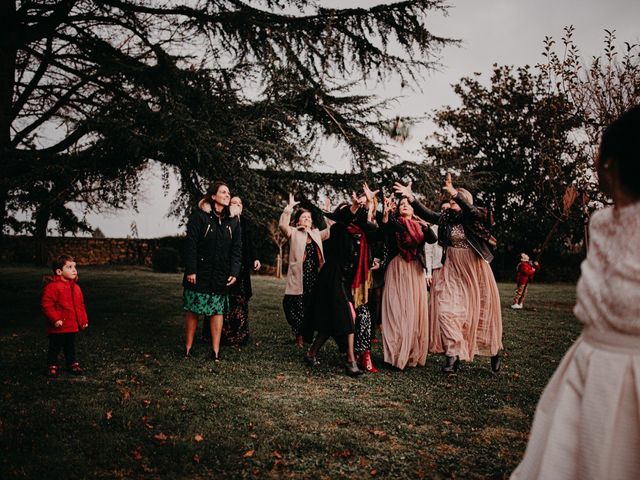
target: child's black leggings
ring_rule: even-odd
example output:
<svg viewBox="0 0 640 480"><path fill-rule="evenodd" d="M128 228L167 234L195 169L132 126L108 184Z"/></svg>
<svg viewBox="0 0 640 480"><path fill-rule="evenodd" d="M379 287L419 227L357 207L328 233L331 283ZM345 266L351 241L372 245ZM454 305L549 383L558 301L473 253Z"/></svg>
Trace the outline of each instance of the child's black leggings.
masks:
<svg viewBox="0 0 640 480"><path fill-rule="evenodd" d="M75 339L76 333L62 333L58 334L49 334L49 347L47 361L49 365L57 365L60 352L62 349L64 352L66 365L69 366L76 362Z"/></svg>

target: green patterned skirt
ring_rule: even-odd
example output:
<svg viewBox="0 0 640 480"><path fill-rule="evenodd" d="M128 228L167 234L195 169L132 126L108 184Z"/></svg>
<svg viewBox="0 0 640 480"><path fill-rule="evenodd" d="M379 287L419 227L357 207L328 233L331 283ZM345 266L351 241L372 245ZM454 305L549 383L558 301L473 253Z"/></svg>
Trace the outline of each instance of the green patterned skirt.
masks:
<svg viewBox="0 0 640 480"><path fill-rule="evenodd" d="M227 294L219 294L198 292L185 288L183 292L183 309L199 315L211 316L216 315L223 315L229 310L229 299Z"/></svg>

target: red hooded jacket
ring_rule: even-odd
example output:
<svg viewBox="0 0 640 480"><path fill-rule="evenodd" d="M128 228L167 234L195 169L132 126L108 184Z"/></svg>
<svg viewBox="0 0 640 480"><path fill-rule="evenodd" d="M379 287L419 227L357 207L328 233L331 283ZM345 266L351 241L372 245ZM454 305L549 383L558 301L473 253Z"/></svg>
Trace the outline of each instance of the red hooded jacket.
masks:
<svg viewBox="0 0 640 480"><path fill-rule="evenodd" d="M537 262L533 264L527 261L518 263L516 281L517 285L527 285L528 283L533 277L535 273L539 268L539 264Z"/></svg>
<svg viewBox="0 0 640 480"><path fill-rule="evenodd" d="M80 287L75 280L66 281L60 276L55 275L51 282L47 284L44 288L41 299L41 308L47 320L47 334L74 333L85 328L88 324L88 318L85 307L83 295ZM63 322L61 326L56 328L55 323L60 320Z"/></svg>

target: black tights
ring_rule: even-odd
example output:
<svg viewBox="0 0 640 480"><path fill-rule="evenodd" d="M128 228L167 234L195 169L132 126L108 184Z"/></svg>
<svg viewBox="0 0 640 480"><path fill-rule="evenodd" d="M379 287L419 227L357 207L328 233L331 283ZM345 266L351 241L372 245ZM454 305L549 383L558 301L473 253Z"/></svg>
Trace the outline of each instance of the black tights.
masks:
<svg viewBox="0 0 640 480"><path fill-rule="evenodd" d="M63 333L59 334L49 334L49 347L47 359L48 365L57 365L60 352L62 349L64 352L66 365L69 366L76 362L75 339L76 333Z"/></svg>

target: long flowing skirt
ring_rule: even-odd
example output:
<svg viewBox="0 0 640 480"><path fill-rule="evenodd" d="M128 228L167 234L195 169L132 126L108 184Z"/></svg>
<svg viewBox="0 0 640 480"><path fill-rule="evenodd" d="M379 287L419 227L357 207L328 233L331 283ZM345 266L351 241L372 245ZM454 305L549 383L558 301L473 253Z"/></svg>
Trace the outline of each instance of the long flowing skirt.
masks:
<svg viewBox="0 0 640 480"><path fill-rule="evenodd" d="M230 305L229 311L225 314L224 319L221 338L222 345L243 345L247 343L249 339L249 299L244 295L229 295Z"/></svg>
<svg viewBox="0 0 640 480"><path fill-rule="evenodd" d="M443 268L439 268L432 271L432 280L429 298L429 327L430 331L429 336L429 353L443 353L444 349L441 335L441 331L439 319L438 305L435 287L440 280L441 282Z"/></svg>
<svg viewBox="0 0 640 480"><path fill-rule="evenodd" d="M403 369L407 366L425 365L429 342L428 303L424 272L418 261L407 262L399 255L392 259L387 268L385 275L385 284L382 303L382 326L384 361L398 368Z"/></svg>
<svg viewBox="0 0 640 480"><path fill-rule="evenodd" d="M495 355L502 347L502 320L499 293L493 273L488 263L478 256L473 249L449 248L447 251L445 264L442 270L442 277L435 285L435 295L437 303L438 317L444 351L448 356L458 356L462 360L472 361L475 355Z"/></svg>
<svg viewBox="0 0 640 480"><path fill-rule="evenodd" d="M639 478L640 472L640 338L607 331L595 331L588 327L568 351L545 389L537 407L526 453L521 463L511 476L512 480L552 479L557 480L590 480L603 479L630 480Z"/></svg>

